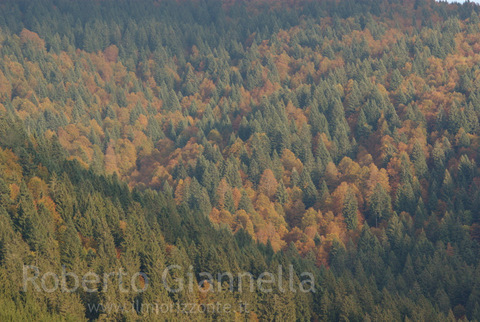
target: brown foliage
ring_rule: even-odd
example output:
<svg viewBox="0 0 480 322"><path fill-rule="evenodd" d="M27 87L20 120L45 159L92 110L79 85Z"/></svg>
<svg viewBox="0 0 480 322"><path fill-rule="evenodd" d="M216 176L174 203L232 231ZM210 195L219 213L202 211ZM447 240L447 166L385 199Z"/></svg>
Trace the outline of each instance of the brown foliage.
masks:
<svg viewBox="0 0 480 322"><path fill-rule="evenodd" d="M272 198L275 194L277 190L278 183L273 173L270 169L266 169L263 173L261 177L259 187L259 191L264 194L270 198Z"/></svg>

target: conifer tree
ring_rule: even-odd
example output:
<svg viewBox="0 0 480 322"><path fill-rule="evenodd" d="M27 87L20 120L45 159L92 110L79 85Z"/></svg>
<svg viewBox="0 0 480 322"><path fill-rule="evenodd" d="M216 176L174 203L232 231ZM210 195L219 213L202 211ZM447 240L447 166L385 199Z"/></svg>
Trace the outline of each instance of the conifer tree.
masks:
<svg viewBox="0 0 480 322"><path fill-rule="evenodd" d="M342 213L348 230L354 230L357 228L358 222L358 205L357 200L354 194L351 190L349 187L345 196Z"/></svg>

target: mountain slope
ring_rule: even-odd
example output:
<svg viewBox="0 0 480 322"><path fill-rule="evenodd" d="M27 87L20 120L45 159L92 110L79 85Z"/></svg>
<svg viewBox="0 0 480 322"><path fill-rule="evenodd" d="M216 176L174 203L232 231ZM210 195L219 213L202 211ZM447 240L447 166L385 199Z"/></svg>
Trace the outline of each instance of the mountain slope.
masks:
<svg viewBox="0 0 480 322"><path fill-rule="evenodd" d="M4 317L65 318L156 318L137 309L105 314L89 311L89 304L126 303L213 303L220 300L238 306L244 302L252 305L251 319L337 320L342 319L415 320L480 319L479 266L480 217L479 204L480 22L475 4L453 5L431 1L309 1L272 3L265 1L89 1L44 0L36 1L2 1L0 13L1 215L1 273L8 282L3 289ZM191 269L196 281L202 281L201 272L250 272L258 278L262 272L277 272L278 264L287 269L294 262L296 283L305 271L314 275L317 293L283 294L278 287L270 296L262 292L172 293L162 288L162 270L172 264ZM141 295L114 289L100 294L21 291L23 263L61 274L63 265L77 274L115 272L122 267L131 274L145 272L153 285ZM214 314L195 315L200 319L234 318ZM171 311L170 320L183 316Z"/></svg>

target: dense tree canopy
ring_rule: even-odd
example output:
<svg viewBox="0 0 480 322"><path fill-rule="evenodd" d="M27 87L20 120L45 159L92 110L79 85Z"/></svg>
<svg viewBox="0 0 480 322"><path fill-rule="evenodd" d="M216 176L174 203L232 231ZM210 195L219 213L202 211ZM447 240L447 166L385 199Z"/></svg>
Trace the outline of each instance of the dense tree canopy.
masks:
<svg viewBox="0 0 480 322"><path fill-rule="evenodd" d="M222 300L234 304L249 302L254 309L247 318L254 320L480 320L480 125L480 8L470 2L460 5L430 0L340 1L131 1L5 0L0 3L0 271L4 284L0 287L1 319L93 319L106 317L88 310L88 304L113 302L206 303ZM277 265L293 265L296 281L305 270L315 275L317 292L297 296L274 290L273 294L213 293L169 293L160 287L162 270L170 264L194 267L195 279L202 282L200 273L276 271ZM64 268L102 273L121 266L129 272L145 271L154 287L137 297L113 289L96 294L81 292L69 294L21 292L22 264L57 272ZM145 316L139 311L114 312L109 318L130 320ZM202 315L206 320L243 318L231 316ZM182 319L173 312L164 319Z"/></svg>

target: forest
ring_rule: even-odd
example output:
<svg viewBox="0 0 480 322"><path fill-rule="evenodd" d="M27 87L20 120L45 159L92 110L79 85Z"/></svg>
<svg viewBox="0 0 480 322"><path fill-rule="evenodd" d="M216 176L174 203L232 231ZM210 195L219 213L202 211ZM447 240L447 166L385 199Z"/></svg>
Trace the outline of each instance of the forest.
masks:
<svg viewBox="0 0 480 322"><path fill-rule="evenodd" d="M163 321L244 321L480 321L480 6L473 3L455 4L430 0L224 0L1 0L0 9L0 321ZM254 276L292 266L294 283L299 284L305 271L315 278L315 292L283 292L276 284L271 292L246 292L218 284L218 292L191 291L169 292L162 285L163 271L172 264L187 268L168 278L193 278L204 287L208 282L201 273L249 272ZM24 265L36 266L43 272L75 271L79 276L91 272L101 275L121 268L130 274L143 271L148 277L149 288L143 293L123 292L114 287L97 292L38 292L24 289ZM236 307L249 303L249 312L207 312L191 315L176 311L153 315L139 310L91 311L91 305L133 303L228 303Z"/></svg>

